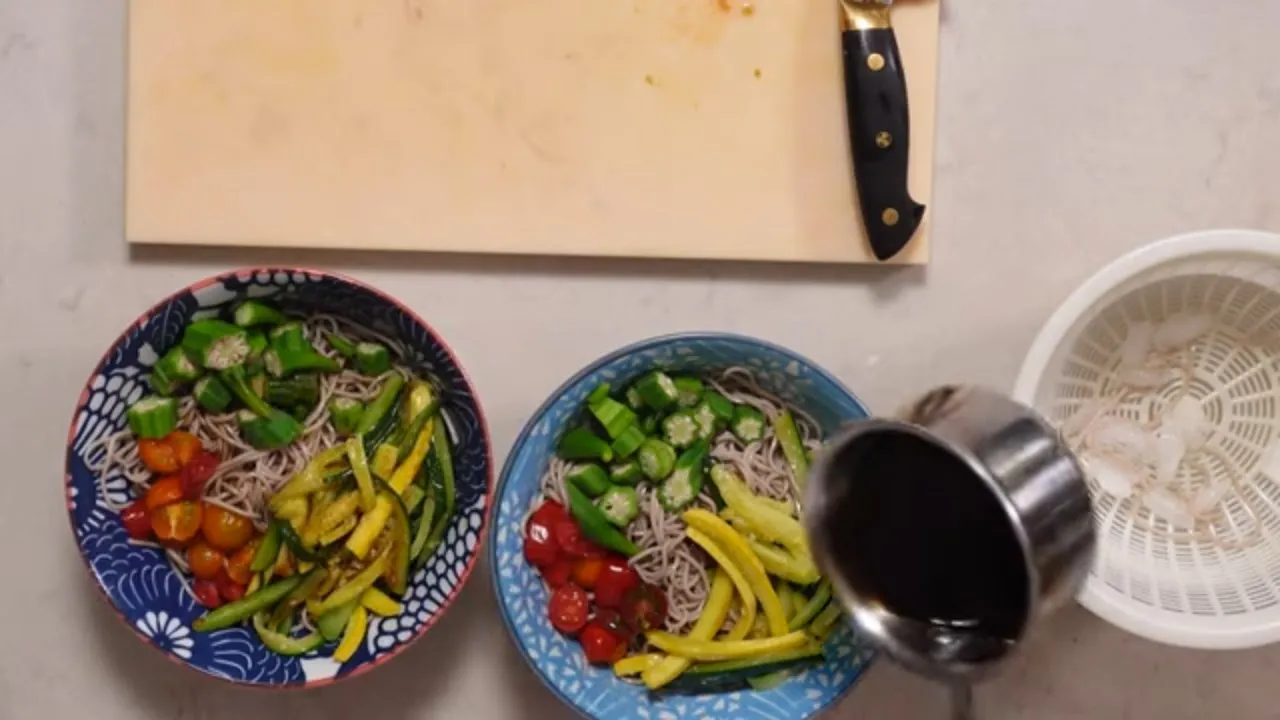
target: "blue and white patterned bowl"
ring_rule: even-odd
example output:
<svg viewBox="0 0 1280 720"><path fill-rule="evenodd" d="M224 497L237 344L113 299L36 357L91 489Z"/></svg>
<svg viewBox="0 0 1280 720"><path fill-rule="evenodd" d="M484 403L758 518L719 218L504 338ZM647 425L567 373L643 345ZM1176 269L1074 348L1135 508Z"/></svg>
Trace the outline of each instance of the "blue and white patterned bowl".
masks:
<svg viewBox="0 0 1280 720"><path fill-rule="evenodd" d="M365 672L398 654L439 620L475 566L488 517L493 465L488 429L476 395L453 352L423 320L394 299L354 280L323 272L286 268L262 268L237 271L200 281L157 304L120 336L95 368L79 400L69 432L65 484L67 506L76 541L94 579L119 616L143 639L175 661L230 682L269 687L315 687ZM401 616L372 619L364 644L349 661L340 665L328 657L332 649L299 658L278 656L265 648L251 629L233 628L206 634L191 631L191 622L203 612L181 586L175 571L158 550L130 545L119 517L102 502L96 477L87 469L85 450L95 439L126 428L125 408L145 394L145 378L156 359L178 340L183 328L192 320L215 314L248 297L269 298L287 308L316 310L344 316L402 340L413 353L413 364L429 370L442 382L445 401L459 436L455 454L458 495L456 511L442 543L427 565L413 576ZM128 502L128 491L124 477L107 478L105 487L118 503Z"/></svg>
<svg viewBox="0 0 1280 720"><path fill-rule="evenodd" d="M872 650L845 628L828 641L828 663L797 675L773 690L698 696L651 697L643 687L617 679L610 670L588 666L577 643L554 631L545 614L549 595L539 576L523 559L521 522L539 491L540 481L560 436L578 419L588 393L602 381L620 387L654 368L687 373L708 373L734 366L750 367L761 385L813 416L828 436L843 423L868 416L864 407L844 385L814 363L781 347L752 338L720 333L689 333L649 339L606 355L572 377L541 406L521 432L502 471L497 492L497 517L491 529L490 564L504 622L527 662L560 699L587 717L612 720L675 720L679 718L751 718L755 720L799 720L810 717L835 702L850 689L872 660Z"/></svg>

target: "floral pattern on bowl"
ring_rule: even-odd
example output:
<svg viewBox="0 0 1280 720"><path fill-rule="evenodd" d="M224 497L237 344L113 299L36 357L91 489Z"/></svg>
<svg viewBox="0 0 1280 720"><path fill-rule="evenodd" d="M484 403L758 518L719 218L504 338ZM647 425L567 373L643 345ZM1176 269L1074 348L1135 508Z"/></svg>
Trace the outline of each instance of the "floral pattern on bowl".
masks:
<svg viewBox="0 0 1280 720"><path fill-rule="evenodd" d="M752 338L718 333L690 333L647 340L611 353L588 366L555 391L522 430L503 469L497 490L498 506L489 549L491 569L503 619L519 650L544 683L564 702L586 717L613 720L675 720L685 718L751 718L757 720L800 720L818 713L848 692L873 659L872 649L844 627L828 641L826 663L797 675L772 690L696 696L650 696L642 686L618 680L609 669L588 666L577 643L554 631L545 613L549 596L538 573L524 561L522 546L522 523L539 489L539 481L558 440L580 414L587 395L602 381L619 388L654 368L685 373L708 373L734 366L748 367L762 386L812 415L828 436L844 423L868 416L864 406L839 381L813 363L781 347Z"/></svg>
<svg viewBox="0 0 1280 720"><path fill-rule="evenodd" d="M172 659L213 676L233 682L262 686L317 686L363 672L395 656L434 624L455 597L474 567L488 517L492 479L492 457L487 427L476 395L451 350L420 318L392 299L353 280L318 271L266 268L224 274L198 283L166 299L147 312L114 343L93 372L79 400L69 431L65 482L66 502L75 539L94 579L117 613L140 637ZM413 366L425 369L441 381L453 433L458 498L456 512L435 555L412 578L400 616L372 619L363 645L349 661L340 665L329 658L332 646L304 657L284 657L268 651L250 628L236 627L210 633L193 632L190 625L202 612L160 551L130 544L117 514L102 501L97 480L87 466L101 450L91 450L94 440L126 428L125 408L146 394L146 376L159 355L178 340L184 327L194 319L215 315L246 298L269 298L287 309L323 311L343 315L401 340L411 350ZM122 476L105 478L101 488L118 504L129 502L128 484Z"/></svg>

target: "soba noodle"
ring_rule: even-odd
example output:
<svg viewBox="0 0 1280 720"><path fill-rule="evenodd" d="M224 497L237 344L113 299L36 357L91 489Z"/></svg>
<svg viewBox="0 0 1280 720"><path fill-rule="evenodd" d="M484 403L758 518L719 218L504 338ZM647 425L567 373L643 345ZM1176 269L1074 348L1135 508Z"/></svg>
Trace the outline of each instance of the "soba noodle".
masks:
<svg viewBox="0 0 1280 720"><path fill-rule="evenodd" d="M667 631L683 634L691 627L702 611L710 586L708 571L710 560L702 549L686 537L686 525L680 517L663 509L653 486L646 484L638 488L640 514L628 527L628 536L642 550L629 561L644 581L663 588L668 600ZM799 490L771 424L767 422L764 436L760 441L744 444L730 432L722 432L714 438L711 455L716 461L732 466L755 493L785 502L799 503ZM786 410L791 411L804 446L811 450L820 446L820 431L814 419L761 388L748 368L734 367L705 382L734 403L754 407L771 420ZM566 503L565 480L573 464L554 457L541 483L541 496ZM693 504L715 511L715 502L705 490Z"/></svg>

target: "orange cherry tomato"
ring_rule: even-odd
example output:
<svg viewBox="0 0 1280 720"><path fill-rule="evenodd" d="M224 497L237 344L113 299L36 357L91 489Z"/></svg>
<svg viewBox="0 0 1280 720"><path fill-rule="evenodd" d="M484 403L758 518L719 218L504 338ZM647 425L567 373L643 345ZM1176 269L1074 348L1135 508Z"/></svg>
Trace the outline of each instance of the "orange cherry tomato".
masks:
<svg viewBox="0 0 1280 720"><path fill-rule="evenodd" d="M243 585L247 585L253 576L250 566L257 549L258 542L254 541L246 544L229 557L226 564L226 573L234 582Z"/></svg>
<svg viewBox="0 0 1280 720"><path fill-rule="evenodd" d="M172 545L183 546L197 535L201 528L202 512L200 502L180 501L158 507L151 511L152 528L157 538L162 542Z"/></svg>
<svg viewBox="0 0 1280 720"><path fill-rule="evenodd" d="M183 491L180 475L169 475L156 480L148 490L145 497L147 509L153 512L160 508L183 499Z"/></svg>
<svg viewBox="0 0 1280 720"><path fill-rule="evenodd" d="M214 580L222 570L226 562L226 558L222 552L201 541L197 541L188 548L186 553L187 561L193 575L199 580Z"/></svg>
<svg viewBox="0 0 1280 720"><path fill-rule="evenodd" d="M588 590L594 589L602 573L605 563L603 558L591 557L577 560L574 565L572 573L572 580L581 587Z"/></svg>
<svg viewBox="0 0 1280 720"><path fill-rule="evenodd" d="M255 531L252 522L246 517L213 505L206 505L202 525L203 534L208 543L218 549L228 553L236 551L245 545L253 536Z"/></svg>
<svg viewBox="0 0 1280 720"><path fill-rule="evenodd" d="M138 440L138 448L139 456L145 466L153 472L160 474L168 474L177 472L181 466L176 452L173 446L164 439L145 439Z"/></svg>
<svg viewBox="0 0 1280 720"><path fill-rule="evenodd" d="M203 445L199 438L189 432L178 430L174 430L162 440L172 448L180 467L185 467L197 455L203 451Z"/></svg>

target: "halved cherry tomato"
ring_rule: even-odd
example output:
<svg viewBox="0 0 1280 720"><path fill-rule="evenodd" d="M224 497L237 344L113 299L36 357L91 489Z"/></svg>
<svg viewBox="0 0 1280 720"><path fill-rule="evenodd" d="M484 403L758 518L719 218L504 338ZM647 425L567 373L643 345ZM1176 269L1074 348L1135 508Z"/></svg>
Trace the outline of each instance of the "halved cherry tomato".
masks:
<svg viewBox="0 0 1280 720"><path fill-rule="evenodd" d="M573 581L581 587L588 590L595 588L600 577L604 566L604 558L590 557L578 560L574 564L572 576Z"/></svg>
<svg viewBox="0 0 1280 720"><path fill-rule="evenodd" d="M253 576L250 566L257 549L257 542L250 542L242 547L229 557L226 564L226 572L232 580L237 583L247 585Z"/></svg>
<svg viewBox="0 0 1280 720"><path fill-rule="evenodd" d="M555 524L561 521L570 519L568 512L560 503L553 500L547 500L530 516L529 525L537 524L547 528L553 528Z"/></svg>
<svg viewBox="0 0 1280 720"><path fill-rule="evenodd" d="M562 586L569 582L573 573L574 565L573 561L566 559L560 559L543 569L543 576L549 587L554 589Z"/></svg>
<svg viewBox="0 0 1280 720"><path fill-rule="evenodd" d="M162 440L172 448L178 461L179 467L184 467L203 450L203 445L199 438L188 432L180 430L175 430L170 433Z"/></svg>
<svg viewBox="0 0 1280 720"><path fill-rule="evenodd" d="M622 618L620 613L616 610L604 608L597 608L590 621L593 624L600 624L628 644L637 634Z"/></svg>
<svg viewBox="0 0 1280 720"><path fill-rule="evenodd" d="M253 523L246 517L213 505L206 505L203 517L202 528L205 539L214 547L225 552L233 552L244 546L254 535Z"/></svg>
<svg viewBox="0 0 1280 720"><path fill-rule="evenodd" d="M245 596L246 590L246 585L236 581L225 571L220 573L215 582L219 594L223 601L228 603L237 601Z"/></svg>
<svg viewBox="0 0 1280 720"><path fill-rule="evenodd" d="M152 536L152 528L149 514L145 499L139 499L121 511L120 518L129 537L136 540L149 540Z"/></svg>
<svg viewBox="0 0 1280 720"><path fill-rule="evenodd" d="M556 561L559 556L559 548L552 535L552 526L541 523L538 517L541 508L531 517L527 526L523 543L524 554L527 561L532 565L540 568L548 566Z"/></svg>
<svg viewBox="0 0 1280 720"><path fill-rule="evenodd" d="M139 456L145 466L154 473L163 474L176 473L181 467L177 454L173 446L164 439L151 439L145 438L138 441L138 448Z"/></svg>
<svg viewBox="0 0 1280 720"><path fill-rule="evenodd" d="M583 628L586 624L588 619L590 604L587 593L582 589L570 583L558 588L552 596L549 603L548 614L552 625L560 632L570 635L574 634Z"/></svg>
<svg viewBox="0 0 1280 720"><path fill-rule="evenodd" d="M216 584L213 580L199 579L194 582L192 586L193 593L202 605L209 609L214 609L222 605L222 601Z"/></svg>
<svg viewBox="0 0 1280 720"><path fill-rule="evenodd" d="M202 512L200 503L181 501L162 506L152 510L150 514L152 528L158 540L173 545L184 545L198 534L201 526Z"/></svg>
<svg viewBox="0 0 1280 720"><path fill-rule="evenodd" d="M155 481L148 490L145 497L147 509L152 511L183 499L183 494L180 476L176 475L167 475Z"/></svg>
<svg viewBox="0 0 1280 720"><path fill-rule="evenodd" d="M619 637L604 626L593 621L582 630L579 640L588 662L595 665L610 665L622 659L626 653L626 643Z"/></svg>
<svg viewBox="0 0 1280 720"><path fill-rule="evenodd" d="M202 541L198 541L188 547L186 555L188 566L195 577L202 580L214 580L223 569L227 559L222 552Z"/></svg>
<svg viewBox="0 0 1280 720"><path fill-rule="evenodd" d="M640 578L636 570L627 563L626 559L620 556L611 554L604 559L600 575L596 582L594 589L596 604L603 608L620 608L626 594L640 583Z"/></svg>
<svg viewBox="0 0 1280 720"><path fill-rule="evenodd" d="M183 466L180 476L183 490L186 499L197 500L203 496L204 487L219 465L219 458L211 452L199 451Z"/></svg>
<svg viewBox="0 0 1280 720"><path fill-rule="evenodd" d="M623 620L636 632L644 632L651 629L660 628L666 619L668 606L665 594L659 587L646 583L641 583L627 592L623 600L621 610Z"/></svg>
<svg viewBox="0 0 1280 720"><path fill-rule="evenodd" d="M563 553L572 558L600 557L604 555L604 551L589 541L582 537L579 527L572 519L558 521L553 527L553 533L558 546Z"/></svg>

